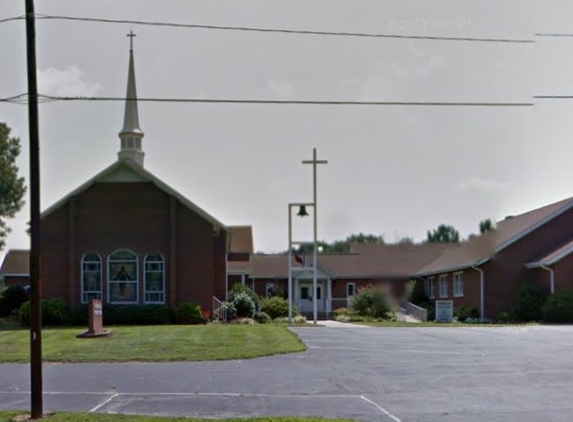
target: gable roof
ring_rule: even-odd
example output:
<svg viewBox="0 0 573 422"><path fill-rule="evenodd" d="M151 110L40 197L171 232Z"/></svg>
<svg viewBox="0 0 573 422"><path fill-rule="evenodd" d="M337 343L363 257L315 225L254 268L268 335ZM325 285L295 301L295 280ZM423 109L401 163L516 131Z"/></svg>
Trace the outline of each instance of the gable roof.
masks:
<svg viewBox="0 0 573 422"><path fill-rule="evenodd" d="M323 272L329 274L334 278L351 278L364 279L387 278L406 278L414 274L422 267L434 259L450 245L437 244L409 245L405 244L387 244L375 246L377 248L356 248L363 250L364 254L352 253L318 254L319 269ZM250 257L248 268L244 263L236 264L232 262L227 263L229 271L239 271L248 272L251 278L288 278L288 254L255 254ZM300 270L300 266L295 265L293 268Z"/></svg>
<svg viewBox="0 0 573 422"><path fill-rule="evenodd" d="M247 253L252 254L254 251L254 244L253 239L252 226L229 226L230 232L230 246L229 253Z"/></svg>
<svg viewBox="0 0 573 422"><path fill-rule="evenodd" d="M29 275L29 250L18 250L14 249L8 251L5 256L0 269L0 275L6 276L7 275Z"/></svg>
<svg viewBox="0 0 573 422"><path fill-rule="evenodd" d="M493 256L516 242L573 207L573 197L515 216L509 217L497 223L496 230L473 238L447 250L435 260L420 270L416 275L423 276L444 272L454 271L481 265L490 260Z"/></svg>
<svg viewBox="0 0 573 422"><path fill-rule="evenodd" d="M146 181L151 182L160 189L169 195L173 196L191 211L196 213L213 225L214 229L221 229L228 232L229 228L192 202L184 196L156 177L156 176L128 158L121 158L87 181L42 212L41 219L51 214L66 203L71 197L79 194L91 187L94 183L104 181L114 181L113 176L119 174L126 182L141 181ZM124 179L128 176L121 171L128 169L133 179Z"/></svg>
<svg viewBox="0 0 573 422"><path fill-rule="evenodd" d="M541 258L535 261L526 264L526 268L539 268L539 267L552 265L560 261L560 260L573 253L573 240L567 242L559 247L553 250Z"/></svg>

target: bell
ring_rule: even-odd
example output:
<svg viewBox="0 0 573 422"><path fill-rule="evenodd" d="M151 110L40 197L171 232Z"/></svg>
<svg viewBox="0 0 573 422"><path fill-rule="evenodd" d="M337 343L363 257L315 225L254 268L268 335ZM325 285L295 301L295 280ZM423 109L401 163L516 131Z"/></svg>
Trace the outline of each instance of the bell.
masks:
<svg viewBox="0 0 573 422"><path fill-rule="evenodd" d="M306 207L305 205L301 205L297 214L297 216L302 217L308 216L309 215L306 209Z"/></svg>

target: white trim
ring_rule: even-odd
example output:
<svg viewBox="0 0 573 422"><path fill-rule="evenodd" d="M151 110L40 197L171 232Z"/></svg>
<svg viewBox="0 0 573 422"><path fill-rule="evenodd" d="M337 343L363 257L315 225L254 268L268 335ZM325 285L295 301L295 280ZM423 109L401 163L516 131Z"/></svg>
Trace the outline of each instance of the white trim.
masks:
<svg viewBox="0 0 573 422"><path fill-rule="evenodd" d="M460 297L464 297L465 291L465 283L462 270L453 274L453 296L456 298ZM461 283L461 294L460 292L460 288L459 286ZM456 281L456 277L458 278ZM455 282L457 281L458 283Z"/></svg>
<svg viewBox="0 0 573 422"><path fill-rule="evenodd" d="M356 294L356 284L355 282L351 282L346 284L346 298L348 299L352 297ZM353 286L353 294L351 295L350 296L348 291L350 286Z"/></svg>
<svg viewBox="0 0 573 422"><path fill-rule="evenodd" d="M445 298L449 297L448 280L448 274L441 274L439 277L439 281L438 285L439 291L439 297L441 298ZM445 294L443 294L442 287L444 283L445 281Z"/></svg>
<svg viewBox="0 0 573 422"><path fill-rule="evenodd" d="M198 214L211 223L215 230L222 229L228 233L230 229L185 197L138 164L128 158L121 158L103 170L55 203L42 212L41 218L45 218L62 206L73 196L77 195L90 187L96 182L110 174L118 168L122 166L126 166L141 177L151 182L166 193L175 197L184 205L192 211Z"/></svg>
<svg viewBox="0 0 573 422"><path fill-rule="evenodd" d="M84 253L80 261L80 276L81 298L81 303L86 305L90 301L86 301L83 294L95 294L99 295L98 299L102 301L103 295L103 262L101 257L99 254L88 252L89 253ZM87 255L93 255L97 256L98 260L99 268L99 279L100 291L84 291L84 275L85 271L84 269L85 259ZM97 262L91 260L86 262L95 263Z"/></svg>
<svg viewBox="0 0 573 422"><path fill-rule="evenodd" d="M144 292L144 304L165 304L165 283L166 278L165 275L165 259L163 255L159 253L155 254L149 254L144 257L143 264L143 276L144 282L143 286ZM163 287L161 291L147 291L147 264L149 263L161 264L162 282L162 287ZM160 294L163 299L160 301L147 301L147 293L152 294ZM161 257L161 261L148 261L148 257L153 255Z"/></svg>
<svg viewBox="0 0 573 422"><path fill-rule="evenodd" d="M133 304L139 304L139 257L132 250L124 248L120 248L115 250L107 256L107 293L108 291L107 299L107 303L112 304L126 305ZM135 284L136 288L136 300L128 302L124 301L115 302L111 300L111 291L110 284L118 283L119 282L110 280L110 263L116 261L111 261L110 257L116 253L120 252L122 251L129 252L135 257L136 269L135 274L136 280L124 281L121 283L130 283ZM126 262L133 262L131 261L123 261Z"/></svg>

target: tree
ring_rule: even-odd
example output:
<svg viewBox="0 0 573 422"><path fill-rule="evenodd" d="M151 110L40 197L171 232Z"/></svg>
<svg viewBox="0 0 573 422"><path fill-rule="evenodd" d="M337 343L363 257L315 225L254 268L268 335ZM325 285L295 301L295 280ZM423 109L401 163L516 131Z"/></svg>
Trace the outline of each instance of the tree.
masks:
<svg viewBox="0 0 573 422"><path fill-rule="evenodd" d="M487 232L493 231L495 230L495 226L492 220L490 218L480 221L479 226L480 233L483 234Z"/></svg>
<svg viewBox="0 0 573 422"><path fill-rule="evenodd" d="M352 244L384 244L384 236L380 235L358 233L360 234L353 234L348 236L343 240L336 240L331 243L320 241L317 242L319 252L324 253L348 253ZM293 252L301 252L312 253L313 249L313 244L308 244L300 247Z"/></svg>
<svg viewBox="0 0 573 422"><path fill-rule="evenodd" d="M449 225L441 224L436 229L427 232L427 243L459 243L461 238L459 233L453 226Z"/></svg>
<svg viewBox="0 0 573 422"><path fill-rule="evenodd" d="M16 160L20 153L20 140L10 136L11 129L4 123L0 122L0 251L4 248L6 235L11 231L7 224L6 220L14 217L24 204L23 198L26 190L24 178L19 176L19 169L16 164Z"/></svg>

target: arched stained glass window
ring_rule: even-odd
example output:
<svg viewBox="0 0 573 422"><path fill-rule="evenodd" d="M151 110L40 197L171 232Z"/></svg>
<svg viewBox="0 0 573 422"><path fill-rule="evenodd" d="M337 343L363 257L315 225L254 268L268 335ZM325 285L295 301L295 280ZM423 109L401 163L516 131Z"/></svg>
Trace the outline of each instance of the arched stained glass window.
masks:
<svg viewBox="0 0 573 422"><path fill-rule="evenodd" d="M130 250L123 249L113 252L108 258L108 302L118 304L129 304L138 303L138 260L136 255Z"/></svg>
<svg viewBox="0 0 573 422"><path fill-rule="evenodd" d="M163 256L159 254L146 255L144 262L145 282L145 303L150 303L161 304L165 303L165 265Z"/></svg>
<svg viewBox="0 0 573 422"><path fill-rule="evenodd" d="M102 296L102 264L101 257L98 255L93 253L89 253L82 256L81 269L81 287L82 295L81 299L82 303L88 303L92 299L96 299L101 300Z"/></svg>

